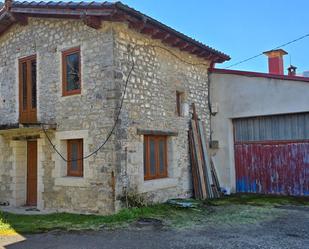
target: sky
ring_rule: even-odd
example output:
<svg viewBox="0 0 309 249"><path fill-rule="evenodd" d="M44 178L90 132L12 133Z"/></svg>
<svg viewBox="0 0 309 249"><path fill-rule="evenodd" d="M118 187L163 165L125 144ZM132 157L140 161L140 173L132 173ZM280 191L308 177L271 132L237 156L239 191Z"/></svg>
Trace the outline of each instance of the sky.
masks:
<svg viewBox="0 0 309 249"><path fill-rule="evenodd" d="M222 64L217 64L216 67L223 68L240 61L274 48L280 45L305 35L309 33L309 0L195 0L122 0L122 2L181 32L229 55L233 59ZM290 54L285 56L285 69L289 68L290 62L297 67L298 75L309 68L309 37L289 45L283 48ZM268 72L267 58L263 55L255 59L229 69L263 72Z"/></svg>

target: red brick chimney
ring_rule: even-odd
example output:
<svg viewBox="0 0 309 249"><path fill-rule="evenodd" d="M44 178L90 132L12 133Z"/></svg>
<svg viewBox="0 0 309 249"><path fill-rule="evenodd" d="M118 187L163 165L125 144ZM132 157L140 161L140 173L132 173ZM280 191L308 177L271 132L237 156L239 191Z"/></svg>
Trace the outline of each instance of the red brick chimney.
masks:
<svg viewBox="0 0 309 249"><path fill-rule="evenodd" d="M287 53L287 52L282 49L276 49L278 50L273 50L267 51L262 54L265 54L268 58L268 63L269 73L271 74L284 75L284 67L283 56L289 53Z"/></svg>

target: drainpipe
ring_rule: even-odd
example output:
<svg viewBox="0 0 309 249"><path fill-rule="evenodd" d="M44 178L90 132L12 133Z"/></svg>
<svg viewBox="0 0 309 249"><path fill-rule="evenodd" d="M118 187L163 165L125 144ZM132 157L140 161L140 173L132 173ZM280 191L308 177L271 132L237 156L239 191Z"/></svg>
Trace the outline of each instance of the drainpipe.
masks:
<svg viewBox="0 0 309 249"><path fill-rule="evenodd" d="M207 75L208 80L207 84L208 90L208 105L209 115L209 119L210 125L209 123L210 131L210 141L212 141L212 132L213 134L212 128L212 124L211 120L212 116L216 115L215 114L214 115L212 111L211 100L211 96L210 98L211 92L210 88L211 86L210 74L211 72L209 71L215 67L215 63L212 61L208 70Z"/></svg>

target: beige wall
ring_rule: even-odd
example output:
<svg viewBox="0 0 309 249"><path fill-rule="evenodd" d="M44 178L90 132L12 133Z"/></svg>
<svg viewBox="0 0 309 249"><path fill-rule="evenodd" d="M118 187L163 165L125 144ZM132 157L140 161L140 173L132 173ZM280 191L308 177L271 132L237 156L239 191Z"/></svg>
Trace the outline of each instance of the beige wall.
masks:
<svg viewBox="0 0 309 249"><path fill-rule="evenodd" d="M235 191L236 184L235 175L233 130L232 119L236 118L278 114L304 112L309 111L309 82L305 82L265 78L261 77L249 77L236 75L216 73L211 73L210 78L211 87L210 91L211 95L211 102L218 105L218 113L212 117L212 138L219 141L219 150L215 152L215 161L218 168L221 183L224 187L228 187Z"/></svg>

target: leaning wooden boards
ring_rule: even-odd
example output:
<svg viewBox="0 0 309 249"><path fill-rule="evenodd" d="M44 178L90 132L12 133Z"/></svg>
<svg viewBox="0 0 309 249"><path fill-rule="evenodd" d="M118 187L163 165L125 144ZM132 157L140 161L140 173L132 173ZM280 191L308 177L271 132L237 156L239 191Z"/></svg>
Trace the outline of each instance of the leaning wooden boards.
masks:
<svg viewBox="0 0 309 249"><path fill-rule="evenodd" d="M191 126L189 132L189 142L191 162L194 193L195 198L200 199L215 198L220 197L220 189L218 180L213 163L208 154L206 134L203 122L198 120L196 115L194 119L191 120Z"/></svg>

